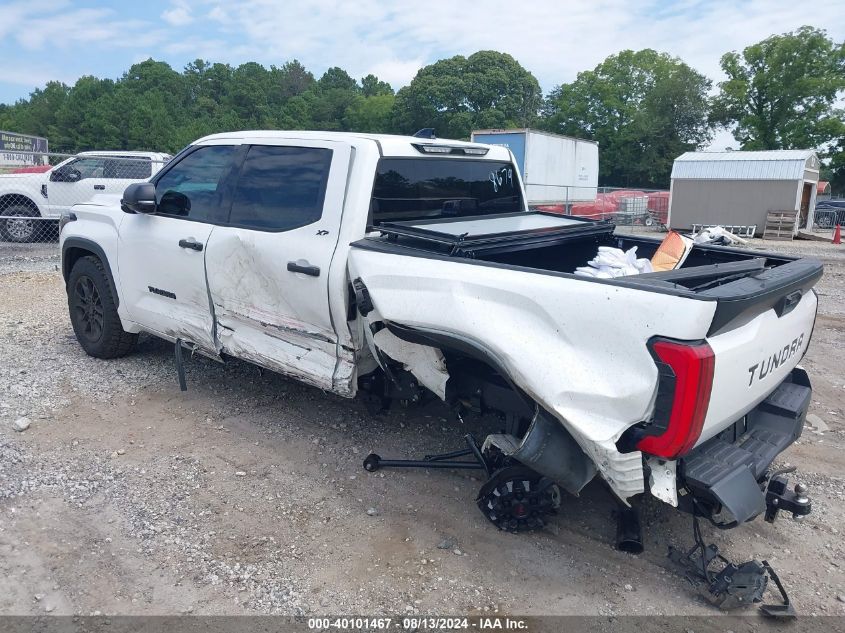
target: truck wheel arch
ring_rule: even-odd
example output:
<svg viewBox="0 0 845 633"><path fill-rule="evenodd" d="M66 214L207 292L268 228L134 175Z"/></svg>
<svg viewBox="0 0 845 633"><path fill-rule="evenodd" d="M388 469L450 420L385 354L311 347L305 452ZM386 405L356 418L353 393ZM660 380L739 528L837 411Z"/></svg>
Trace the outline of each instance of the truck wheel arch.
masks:
<svg viewBox="0 0 845 633"><path fill-rule="evenodd" d="M3 216L3 211L11 206L16 205L24 206L30 209L39 217L43 215L36 201L34 201L29 195L18 193L8 193L6 194L0 195L0 216Z"/></svg>
<svg viewBox="0 0 845 633"><path fill-rule="evenodd" d="M490 434L485 441L485 447L489 444L498 448L506 455L515 459L520 463L553 480L572 494L576 494L598 473L594 461L584 452L568 429L537 403L516 384L494 352L478 341L452 333L423 330L386 321L386 326L392 334L411 343L437 348L447 353L453 351L468 356L492 369L503 379L518 398L534 413L529 426L519 438L518 446L509 446L511 441L501 434ZM502 443L497 438L506 438Z"/></svg>
<svg viewBox="0 0 845 633"><path fill-rule="evenodd" d="M78 237L69 237L64 242L62 246L62 273L65 284L67 284L72 267L80 258L88 256L93 256L100 260L105 269L116 307L119 306L119 299L109 261L103 249L97 244L89 239Z"/></svg>
<svg viewBox="0 0 845 633"><path fill-rule="evenodd" d="M521 389L513 382L503 364L494 353L481 343L465 337L451 333L423 330L387 321L384 323L389 331L399 338L409 342L441 349L452 350L465 354L488 365L502 376L516 392L522 394Z"/></svg>

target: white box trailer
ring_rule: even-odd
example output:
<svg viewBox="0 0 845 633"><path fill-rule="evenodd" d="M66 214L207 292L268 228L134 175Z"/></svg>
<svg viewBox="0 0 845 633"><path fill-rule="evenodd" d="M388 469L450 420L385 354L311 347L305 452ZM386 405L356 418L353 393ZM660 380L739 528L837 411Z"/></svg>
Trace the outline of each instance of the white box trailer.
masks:
<svg viewBox="0 0 845 633"><path fill-rule="evenodd" d="M474 142L503 146L511 150L522 175L529 204L565 204L569 202L591 201L596 199L598 176L598 143L590 141L525 128L498 130L490 129L473 131L470 139Z"/></svg>

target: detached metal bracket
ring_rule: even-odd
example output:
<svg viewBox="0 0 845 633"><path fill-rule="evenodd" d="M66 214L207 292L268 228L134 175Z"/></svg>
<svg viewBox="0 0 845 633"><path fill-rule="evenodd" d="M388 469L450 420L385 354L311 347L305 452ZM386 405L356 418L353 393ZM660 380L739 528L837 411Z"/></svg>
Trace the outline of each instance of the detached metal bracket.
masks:
<svg viewBox="0 0 845 633"><path fill-rule="evenodd" d="M425 455L422 460L392 460L382 459L379 455L372 453L366 457L363 463L364 469L371 473L383 468L430 468L453 469L483 469L490 477L490 466L484 458L472 434L467 434L465 438L467 448L441 454ZM475 457L475 461L452 461L458 457L471 456Z"/></svg>
<svg viewBox="0 0 845 633"><path fill-rule="evenodd" d="M180 389L182 392L187 391L186 379L184 365L182 347L183 342L181 338L177 338L175 344L175 361Z"/></svg>
<svg viewBox="0 0 845 633"><path fill-rule="evenodd" d="M693 529L695 545L686 552L669 547L669 558L684 569L686 578L699 594L712 604L723 610L729 610L762 602L769 578L773 581L779 591L783 601L781 605L762 604L759 608L763 615L775 618L796 618L796 612L777 574L767 561L760 562L753 560L737 564L731 562L719 553L718 546L704 543L697 515L694 512L693 517ZM716 572L710 568L713 563L723 566Z"/></svg>
<svg viewBox="0 0 845 633"><path fill-rule="evenodd" d="M763 559L762 564L777 587L784 603L780 605L761 605L759 608L762 614L768 617L789 619L797 617L796 611L791 603L778 575L767 561Z"/></svg>

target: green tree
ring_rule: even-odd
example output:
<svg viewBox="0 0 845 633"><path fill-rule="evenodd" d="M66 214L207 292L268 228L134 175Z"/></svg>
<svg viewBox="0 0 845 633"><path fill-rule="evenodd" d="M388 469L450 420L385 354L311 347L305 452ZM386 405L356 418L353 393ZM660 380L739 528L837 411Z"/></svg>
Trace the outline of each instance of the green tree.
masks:
<svg viewBox="0 0 845 633"><path fill-rule="evenodd" d="M461 138L468 138L472 129L494 120L498 127L511 126L528 126L535 121L542 99L542 93L536 78L509 55L493 51L479 51L468 57L458 56L436 62L421 69L411 83L397 92L395 108L395 129L410 134L423 127L435 127L439 136Z"/></svg>
<svg viewBox="0 0 845 633"><path fill-rule="evenodd" d="M350 131L374 133L389 133L393 131L393 110L395 99L394 94L379 94L372 96L358 96L346 109L343 128Z"/></svg>
<svg viewBox="0 0 845 633"><path fill-rule="evenodd" d="M598 141L601 149L600 183L605 185L651 187L667 187L673 160L683 152L696 149L711 138L712 127L708 121L708 92L711 81L678 59L650 49L637 51L626 50L609 57L593 70L581 72L572 83L558 86L550 94L544 108L545 118L541 126L550 131Z"/></svg>
<svg viewBox="0 0 845 633"><path fill-rule="evenodd" d="M712 121L727 126L734 126L734 136L744 149L818 148L842 133L842 114L833 110L838 94L845 89L845 43L836 44L821 30L805 26L794 32L772 36L743 50L742 54L730 51L721 58L721 66L728 79L719 84L720 92L713 104Z"/></svg>
<svg viewBox="0 0 845 633"><path fill-rule="evenodd" d="M57 134L58 130L56 126L56 114L62 107L67 99L70 88L62 83L51 80L43 89L37 88L30 95L28 101L20 101L21 107L14 106L8 110L10 118L8 123L0 124L1 129L27 130L32 134L43 136L48 138Z"/></svg>
<svg viewBox="0 0 845 633"><path fill-rule="evenodd" d="M226 97L223 101L224 105L233 110L243 127L257 129L270 126L270 106L268 93L271 86L269 73L263 66L255 62L248 62L234 69L227 91Z"/></svg>
<svg viewBox="0 0 845 633"><path fill-rule="evenodd" d="M379 80L378 77L372 74L369 74L361 79L361 92L366 97L370 97L388 95L393 95L394 91L389 83Z"/></svg>
<svg viewBox="0 0 845 633"><path fill-rule="evenodd" d="M338 67L332 67L325 72L317 82L320 89L325 91L332 90L343 90L357 93L361 90L356 81L345 71Z"/></svg>
<svg viewBox="0 0 845 633"><path fill-rule="evenodd" d="M270 97L272 105L281 106L289 99L304 93L315 84L315 77L298 60L294 59L278 68L274 66L270 69L271 80L273 84Z"/></svg>
<svg viewBox="0 0 845 633"><path fill-rule="evenodd" d="M76 82L55 114L56 120L55 127L49 138L51 151L81 151L95 149L125 149L124 138L121 128L122 114L115 100L116 85L114 81L109 79L101 79L91 76L83 76Z"/></svg>
<svg viewBox="0 0 845 633"><path fill-rule="evenodd" d="M845 111L840 111L843 123L837 135L838 140L831 144L824 153L822 173L822 179L827 179L831 184L831 188L833 193L839 196L845 197Z"/></svg>
<svg viewBox="0 0 845 633"><path fill-rule="evenodd" d="M115 124L120 130L120 149L157 149L172 152L181 148L178 131L188 120L191 103L191 93L184 75L174 70L166 63L149 59L133 65L115 85L112 104L104 106L105 110L117 117ZM104 150L112 147L100 145Z"/></svg>

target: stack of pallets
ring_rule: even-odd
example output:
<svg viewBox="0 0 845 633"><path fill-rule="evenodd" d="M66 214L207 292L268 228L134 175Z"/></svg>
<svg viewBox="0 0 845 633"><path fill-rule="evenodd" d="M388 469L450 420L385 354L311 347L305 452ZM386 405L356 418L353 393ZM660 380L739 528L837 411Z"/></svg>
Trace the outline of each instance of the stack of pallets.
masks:
<svg viewBox="0 0 845 633"><path fill-rule="evenodd" d="M798 212L794 210L789 211L768 211L767 216L763 239L793 239L798 218Z"/></svg>

